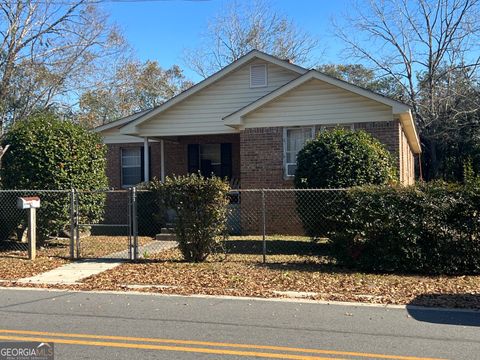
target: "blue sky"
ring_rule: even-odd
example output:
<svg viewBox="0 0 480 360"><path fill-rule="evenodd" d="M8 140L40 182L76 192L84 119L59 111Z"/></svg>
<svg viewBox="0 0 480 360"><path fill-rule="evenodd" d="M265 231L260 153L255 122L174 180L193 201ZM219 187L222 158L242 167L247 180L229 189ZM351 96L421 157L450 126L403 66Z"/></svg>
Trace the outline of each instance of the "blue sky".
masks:
<svg viewBox="0 0 480 360"><path fill-rule="evenodd" d="M184 49L197 47L199 43L199 36L206 27L208 20L219 13L226 1L222 0L189 1L173 0L161 1L121 2L102 3L102 7L111 15L111 20L120 26L129 42L134 48L138 56L143 60L150 59L158 61L162 67L168 67L173 64L177 64L184 68L186 76L195 81L201 80L198 76L187 68L181 59ZM340 47L331 32L330 20L331 16L339 16L348 4L348 0L271 0L271 4L281 13L287 15L304 30L319 40L319 47L313 55L320 63L341 62L339 55Z"/></svg>

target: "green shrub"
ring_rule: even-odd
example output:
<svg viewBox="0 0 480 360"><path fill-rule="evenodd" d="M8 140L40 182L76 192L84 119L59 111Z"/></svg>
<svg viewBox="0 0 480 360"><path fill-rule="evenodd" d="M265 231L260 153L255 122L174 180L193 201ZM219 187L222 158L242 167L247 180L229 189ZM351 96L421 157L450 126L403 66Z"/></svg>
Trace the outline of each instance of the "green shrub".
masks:
<svg viewBox="0 0 480 360"><path fill-rule="evenodd" d="M175 226L176 236L180 249L186 261L197 262L204 261L226 235L229 185L221 179L216 177L207 178L196 174L192 175L167 177L164 183L154 181L150 184L150 188L157 193L159 208L173 209L176 213Z"/></svg>
<svg viewBox="0 0 480 360"><path fill-rule="evenodd" d="M137 192L137 208L138 234L141 236L147 236L154 237L155 235L160 233L162 228L166 227L168 218L167 217L166 209L160 206L164 206L157 201L156 193L149 188L156 182L152 182L152 184L148 184L141 186Z"/></svg>
<svg viewBox="0 0 480 360"><path fill-rule="evenodd" d="M397 177L397 173L392 156L380 142L364 131L352 131L339 128L333 130L320 132L315 139L307 143L299 153L297 159L297 168L294 181L296 189L315 189L346 188L368 184L385 184L394 182ZM297 193L297 210L307 235L315 239L325 237L327 232L332 230L335 225L331 220L329 214L342 204L342 193L322 192Z"/></svg>
<svg viewBox="0 0 480 360"><path fill-rule="evenodd" d="M430 274L467 274L480 273L480 187L437 183L428 183L410 187L366 186L349 190L344 197L343 206L339 207L335 217L336 225L329 235L332 254L339 264L368 271L407 272Z"/></svg>
<svg viewBox="0 0 480 360"><path fill-rule="evenodd" d="M9 131L3 139L2 144L10 144L10 149L3 158L1 171L2 187L6 189L59 190L75 188L79 190L87 190L107 188L108 184L105 172L106 160L106 148L103 144L100 136L68 121L64 121L50 113L39 113L30 118L16 123ZM63 230L70 221L70 202L68 196L43 195L40 211L37 216L37 222L39 238L39 246L49 236ZM82 222L92 222L102 220L105 198L104 194L92 193L82 197L79 207Z"/></svg>
<svg viewBox="0 0 480 360"><path fill-rule="evenodd" d="M320 132L315 139L307 143L299 153L297 159L297 168L295 176L295 187L300 188L346 188L368 184L385 184L395 181L397 177L396 170L392 156L380 142L364 131L352 131L338 128L333 130Z"/></svg>
<svg viewBox="0 0 480 360"><path fill-rule="evenodd" d="M0 241L8 239L9 237L13 235L15 231L22 221L22 218L26 223L26 215L21 217L19 213L21 211L17 209L16 204L16 197L17 197L15 193L5 192L0 192Z"/></svg>

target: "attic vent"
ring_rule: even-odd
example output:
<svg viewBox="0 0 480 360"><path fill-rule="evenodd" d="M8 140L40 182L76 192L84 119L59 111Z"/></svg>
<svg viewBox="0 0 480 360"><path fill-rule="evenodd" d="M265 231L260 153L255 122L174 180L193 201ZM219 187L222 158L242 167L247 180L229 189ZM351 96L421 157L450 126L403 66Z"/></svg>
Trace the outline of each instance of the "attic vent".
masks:
<svg viewBox="0 0 480 360"><path fill-rule="evenodd" d="M259 64L255 65L251 65L250 70L250 86L251 88L258 87L266 87L267 85L267 65L265 64Z"/></svg>

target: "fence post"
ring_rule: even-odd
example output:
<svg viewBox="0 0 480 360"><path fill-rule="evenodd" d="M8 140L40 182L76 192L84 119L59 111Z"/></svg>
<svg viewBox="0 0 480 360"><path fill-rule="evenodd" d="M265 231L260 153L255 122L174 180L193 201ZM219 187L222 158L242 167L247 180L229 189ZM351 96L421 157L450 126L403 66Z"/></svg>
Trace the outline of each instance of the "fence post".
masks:
<svg viewBox="0 0 480 360"><path fill-rule="evenodd" d="M76 257L77 259L81 258L81 248L80 233L80 229L79 222L80 224L79 199L79 194L77 190L75 190L75 229L76 253Z"/></svg>
<svg viewBox="0 0 480 360"><path fill-rule="evenodd" d="M133 238L133 259L136 260L138 259L138 234L137 203L137 191L136 187L133 187L132 192L132 216Z"/></svg>
<svg viewBox="0 0 480 360"><path fill-rule="evenodd" d="M267 250L266 237L266 216L265 195L265 191L263 188L261 192L262 196L262 245L263 263L266 263L266 254Z"/></svg>
<svg viewBox="0 0 480 360"><path fill-rule="evenodd" d="M75 189L71 189L70 196L70 259L74 260L75 256L75 237L76 225L75 218L76 220L75 211Z"/></svg>
<svg viewBox="0 0 480 360"><path fill-rule="evenodd" d="M128 234L128 238L129 260L133 260L133 242L132 238L133 234L132 215L132 188L128 188L127 199L127 220Z"/></svg>

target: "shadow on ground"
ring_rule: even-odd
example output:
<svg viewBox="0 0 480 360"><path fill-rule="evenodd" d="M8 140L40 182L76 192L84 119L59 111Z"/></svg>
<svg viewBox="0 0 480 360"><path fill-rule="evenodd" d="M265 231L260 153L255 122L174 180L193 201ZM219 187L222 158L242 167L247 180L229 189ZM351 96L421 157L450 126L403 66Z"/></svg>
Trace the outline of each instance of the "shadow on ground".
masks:
<svg viewBox="0 0 480 360"><path fill-rule="evenodd" d="M56 257L65 258L69 257L69 239L52 239L47 241L41 246L37 247L37 255L45 255L51 257ZM24 243L17 241L5 240L0 242L0 258L19 258L23 259L27 256L28 248L28 243Z"/></svg>
<svg viewBox="0 0 480 360"><path fill-rule="evenodd" d="M415 297L407 306L407 310L410 316L416 320L426 322L437 324L443 324L480 327L480 294L426 294ZM470 309L475 309L475 311L464 312L456 310L446 309L422 309L422 306L431 307L442 307Z"/></svg>
<svg viewBox="0 0 480 360"><path fill-rule="evenodd" d="M266 251L267 255L285 255L322 256L327 255L327 245L324 243L316 243L312 241L280 240L266 240ZM263 242L258 240L229 240L225 242L225 247L228 254L236 254L259 255L263 254Z"/></svg>

